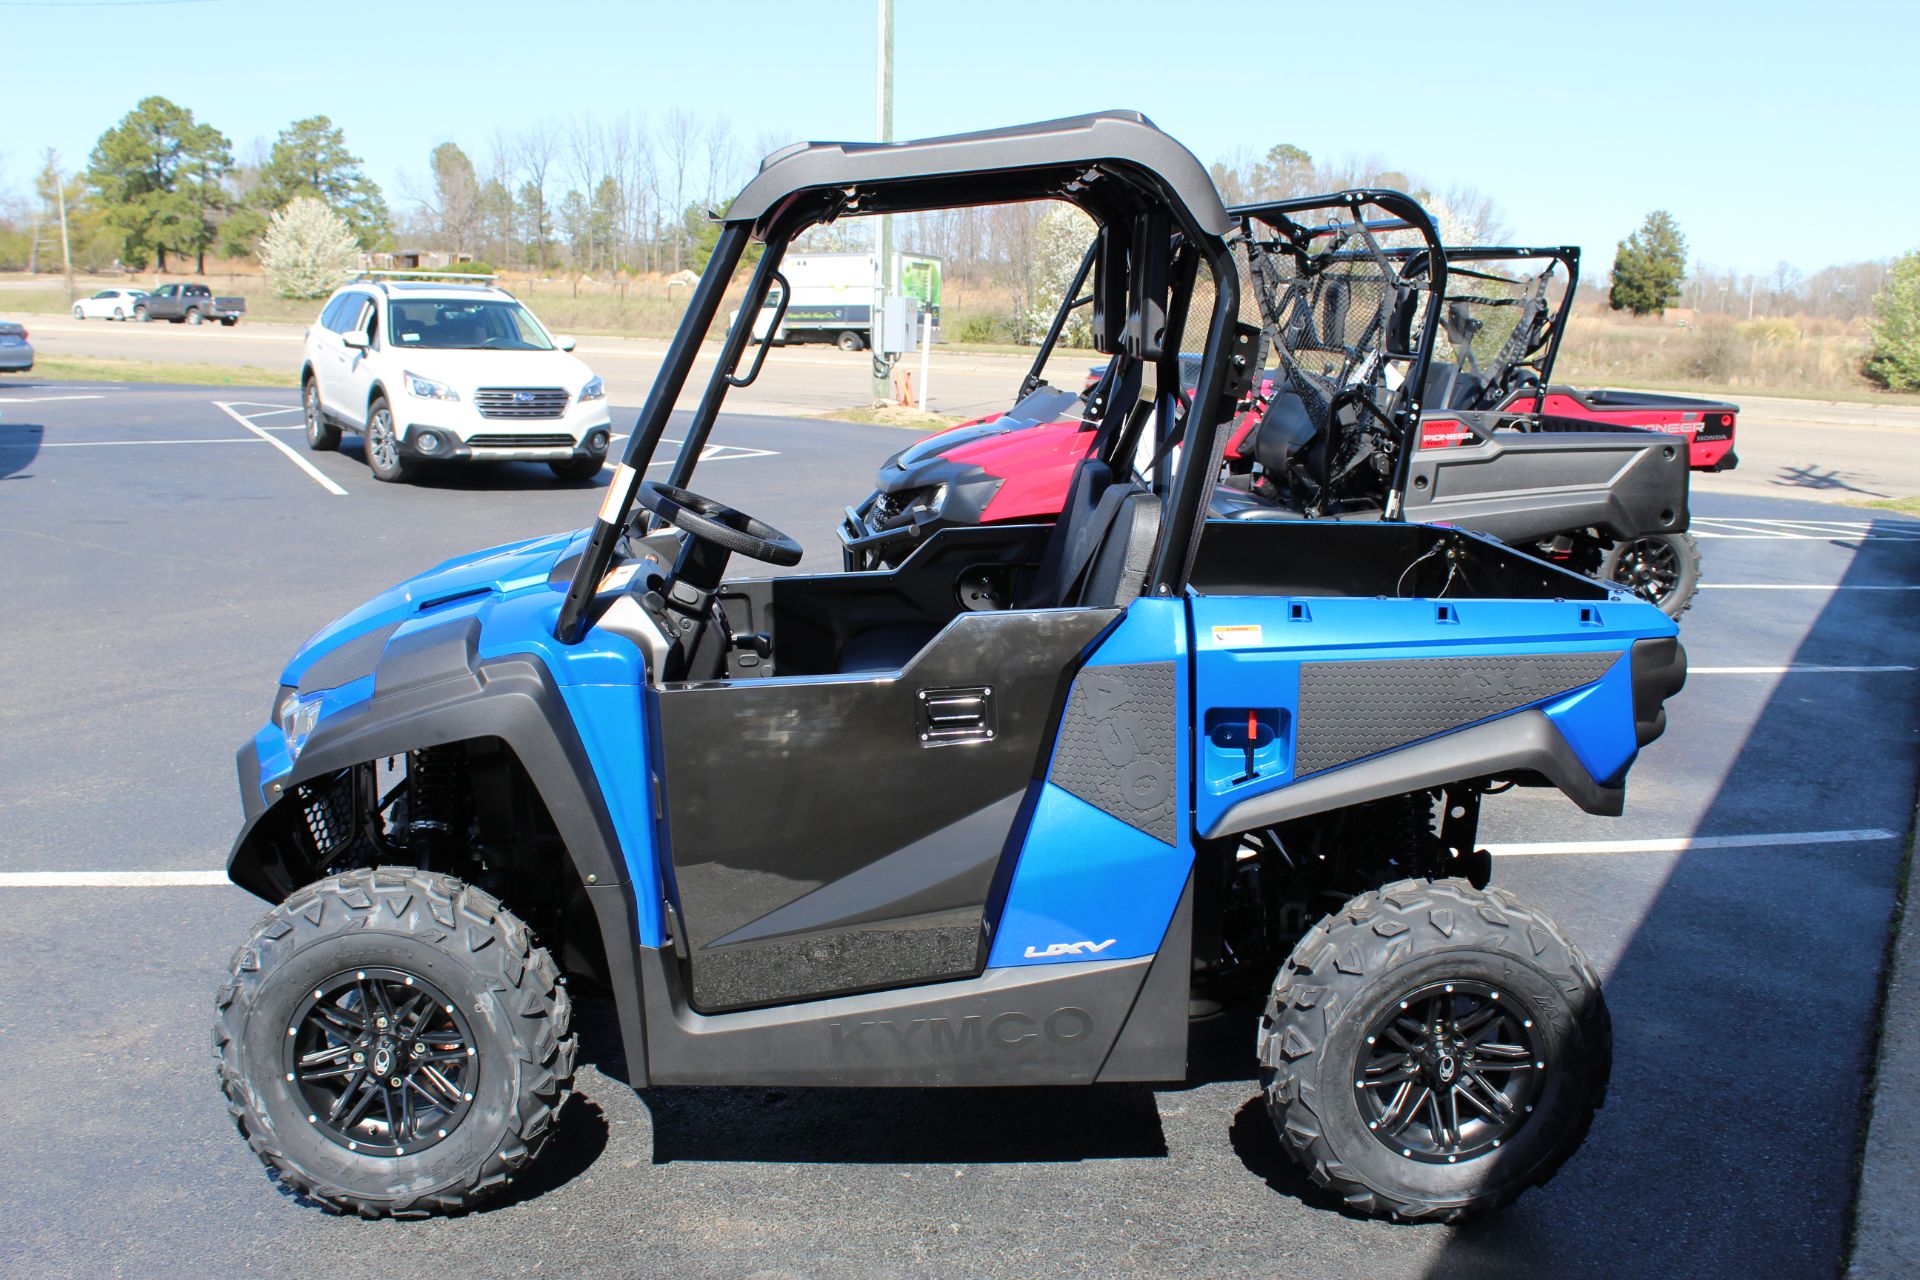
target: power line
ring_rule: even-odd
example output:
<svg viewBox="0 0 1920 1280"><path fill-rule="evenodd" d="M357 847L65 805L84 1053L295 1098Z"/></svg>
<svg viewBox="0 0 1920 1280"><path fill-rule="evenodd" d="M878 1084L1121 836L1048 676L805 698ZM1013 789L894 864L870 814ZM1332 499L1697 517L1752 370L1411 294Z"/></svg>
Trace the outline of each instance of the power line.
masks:
<svg viewBox="0 0 1920 1280"><path fill-rule="evenodd" d="M217 0L0 0L0 8L23 8L28 7L70 9L106 7L156 7L166 5L213 3Z"/></svg>

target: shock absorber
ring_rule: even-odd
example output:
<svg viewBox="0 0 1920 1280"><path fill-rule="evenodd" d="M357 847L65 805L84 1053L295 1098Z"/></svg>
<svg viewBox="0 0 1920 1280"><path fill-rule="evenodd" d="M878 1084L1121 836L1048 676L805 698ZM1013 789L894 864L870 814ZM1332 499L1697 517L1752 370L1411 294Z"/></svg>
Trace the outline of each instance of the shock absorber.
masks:
<svg viewBox="0 0 1920 1280"><path fill-rule="evenodd" d="M409 799L408 844L409 853L421 867L445 869L463 849L467 826L464 761L459 747L445 745L411 751L408 762Z"/></svg>

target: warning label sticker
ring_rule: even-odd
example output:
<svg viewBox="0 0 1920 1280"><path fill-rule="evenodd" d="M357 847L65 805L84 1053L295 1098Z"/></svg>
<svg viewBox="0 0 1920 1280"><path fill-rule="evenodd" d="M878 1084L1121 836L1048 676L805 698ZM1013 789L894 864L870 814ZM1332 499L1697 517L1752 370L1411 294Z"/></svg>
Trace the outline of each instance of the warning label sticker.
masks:
<svg viewBox="0 0 1920 1280"><path fill-rule="evenodd" d="M1212 636L1215 646L1225 648L1257 647L1261 645L1263 640L1262 627L1258 624L1236 624L1234 625L1216 625L1212 627Z"/></svg>

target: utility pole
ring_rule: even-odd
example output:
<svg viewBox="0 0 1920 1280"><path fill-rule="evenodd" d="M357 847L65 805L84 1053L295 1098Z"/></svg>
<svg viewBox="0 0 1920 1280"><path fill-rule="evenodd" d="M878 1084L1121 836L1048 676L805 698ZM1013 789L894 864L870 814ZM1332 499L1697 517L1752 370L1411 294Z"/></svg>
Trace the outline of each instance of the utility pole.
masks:
<svg viewBox="0 0 1920 1280"><path fill-rule="evenodd" d="M55 165L53 171L57 195L63 258L63 264L69 307L73 305L75 292L66 209L64 199L64 179Z"/></svg>
<svg viewBox="0 0 1920 1280"><path fill-rule="evenodd" d="M892 218L883 214L878 220L876 239L877 269L869 336L873 401L877 404L890 399L891 360L880 350L885 300L892 288ZM878 34L876 132L879 142L893 142L893 0L878 0Z"/></svg>

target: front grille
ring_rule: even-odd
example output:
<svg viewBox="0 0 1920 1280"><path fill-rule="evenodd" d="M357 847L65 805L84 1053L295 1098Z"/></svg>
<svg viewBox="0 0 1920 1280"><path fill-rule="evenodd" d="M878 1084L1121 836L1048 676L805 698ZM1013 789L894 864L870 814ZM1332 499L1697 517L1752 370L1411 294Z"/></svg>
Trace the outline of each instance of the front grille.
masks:
<svg viewBox="0 0 1920 1280"><path fill-rule="evenodd" d="M532 434L484 433L469 437L468 444L476 447L523 448L572 448L576 443L569 434Z"/></svg>
<svg viewBox="0 0 1920 1280"><path fill-rule="evenodd" d="M488 418L530 419L535 418L556 418L564 415L570 394L562 388L479 388L475 394L475 404L481 416Z"/></svg>

